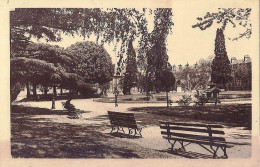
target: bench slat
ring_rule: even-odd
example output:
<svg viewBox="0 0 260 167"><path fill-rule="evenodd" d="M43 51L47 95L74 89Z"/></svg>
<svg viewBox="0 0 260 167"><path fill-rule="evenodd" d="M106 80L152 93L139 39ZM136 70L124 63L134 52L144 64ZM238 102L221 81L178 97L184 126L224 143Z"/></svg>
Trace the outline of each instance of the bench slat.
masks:
<svg viewBox="0 0 260 167"><path fill-rule="evenodd" d="M187 126L202 127L208 127L209 126L213 128L223 128L223 126L219 125L211 124L205 125L207 124L200 124L186 123L169 122L159 121L160 124L165 124L174 125Z"/></svg>
<svg viewBox="0 0 260 167"><path fill-rule="evenodd" d="M171 140L175 140L187 142L199 144L211 145L212 143L212 146L223 147L229 147L227 148L233 147L224 142L214 142L210 143L209 141L199 140L193 140L184 138L170 137L163 136L164 139Z"/></svg>
<svg viewBox="0 0 260 167"><path fill-rule="evenodd" d="M197 132L208 133L210 132L206 129L202 129L192 128L183 127L175 126L173 127L169 126L171 127L165 126L160 126L161 129L167 129L169 128L171 130L177 130L188 131ZM225 134L224 131L216 130L211 130L211 133L214 134Z"/></svg>
<svg viewBox="0 0 260 167"><path fill-rule="evenodd" d="M136 122L135 118L133 113L123 113L111 111L108 111L108 115L110 120L111 125L116 126L128 127L129 128L136 129L138 128Z"/></svg>
<svg viewBox="0 0 260 167"><path fill-rule="evenodd" d="M225 138L221 137L205 136L191 134L179 133L169 132L161 131L161 134L165 135L169 135L178 137L182 137L192 139L208 140L211 141L209 140L218 141L225 141Z"/></svg>

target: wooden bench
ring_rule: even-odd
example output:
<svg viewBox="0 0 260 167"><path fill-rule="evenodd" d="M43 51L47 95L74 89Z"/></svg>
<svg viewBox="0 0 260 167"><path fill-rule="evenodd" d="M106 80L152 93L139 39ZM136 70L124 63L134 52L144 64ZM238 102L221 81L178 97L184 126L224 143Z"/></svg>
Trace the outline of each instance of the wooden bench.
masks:
<svg viewBox="0 0 260 167"><path fill-rule="evenodd" d="M202 106L207 103L214 103L216 106L219 102L220 105L221 101L219 100L206 100L202 102L198 101L194 101L196 107L197 106Z"/></svg>
<svg viewBox="0 0 260 167"><path fill-rule="evenodd" d="M75 111L71 111L67 110L64 106L65 106L65 102L61 102L63 111L68 111L69 115L69 118L75 118L73 119L78 118L82 118L82 112L81 114L80 110L76 109Z"/></svg>
<svg viewBox="0 0 260 167"><path fill-rule="evenodd" d="M128 128L129 135L133 134L134 132L134 136L139 135L141 137L142 137L141 130L142 132L142 127L137 126L137 124L133 113L125 113L110 111L108 111L108 115L110 120L111 125L111 129L112 128L110 133L111 133L115 130L124 132L125 133L124 129L123 129L124 127Z"/></svg>
<svg viewBox="0 0 260 167"><path fill-rule="evenodd" d="M220 125L211 125L201 124L181 123L169 122L159 121L161 130L161 134L165 140L166 138L171 145L171 150L174 154L174 146L176 142L180 143L181 147L180 149L186 150L185 147L190 144L193 143L197 144L206 150L213 154L213 158L216 158L218 149L221 148L223 151L225 158L228 158L226 150L226 148L229 148L233 146L227 143L224 137L220 136L225 134L224 131L220 130L216 130L215 128L224 128ZM209 148L205 147L209 145Z"/></svg>

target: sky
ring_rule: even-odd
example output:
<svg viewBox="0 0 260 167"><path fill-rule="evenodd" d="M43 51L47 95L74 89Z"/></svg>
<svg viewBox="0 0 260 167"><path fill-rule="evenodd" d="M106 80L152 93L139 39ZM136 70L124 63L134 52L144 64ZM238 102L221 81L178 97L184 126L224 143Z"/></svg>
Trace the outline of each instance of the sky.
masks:
<svg viewBox="0 0 260 167"><path fill-rule="evenodd" d="M168 37L167 42L168 40L167 50L168 48L169 63L177 65L181 64L183 65L188 63L192 65L199 61L201 58L206 59L211 56L214 56L214 46L216 35L216 31L219 25L215 25L203 31L198 28L192 28L192 25L196 24L196 17L202 17L208 12L216 12L219 7L200 5L187 5L187 3L182 3L182 1L178 1L172 5L173 14L173 18L174 25L172 29L172 33ZM238 59L243 59L244 55L248 55L252 57L253 52L250 47L251 39L242 38L237 41L228 40L228 37L236 37L239 33L238 28L233 28L230 24L226 29L224 33L226 40L226 49L230 60L232 56ZM61 46L65 48L79 41L84 41L82 37L63 36L63 40L57 43L53 42L48 43ZM113 52L114 46L106 44L104 46L112 58L113 63L117 63L117 55ZM149 26L151 27L153 23L152 17L148 17ZM93 35L90 39L85 39L87 41L97 41ZM136 48L138 46L134 44Z"/></svg>

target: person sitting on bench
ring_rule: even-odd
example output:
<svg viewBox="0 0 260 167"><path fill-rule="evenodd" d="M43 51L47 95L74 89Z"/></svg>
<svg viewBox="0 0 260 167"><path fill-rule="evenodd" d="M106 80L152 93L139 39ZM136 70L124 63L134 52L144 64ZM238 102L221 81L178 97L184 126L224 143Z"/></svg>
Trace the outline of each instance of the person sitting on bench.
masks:
<svg viewBox="0 0 260 167"><path fill-rule="evenodd" d="M71 98L69 98L65 103L64 108L68 110L69 111L75 111L76 109L74 105L69 102L71 102Z"/></svg>

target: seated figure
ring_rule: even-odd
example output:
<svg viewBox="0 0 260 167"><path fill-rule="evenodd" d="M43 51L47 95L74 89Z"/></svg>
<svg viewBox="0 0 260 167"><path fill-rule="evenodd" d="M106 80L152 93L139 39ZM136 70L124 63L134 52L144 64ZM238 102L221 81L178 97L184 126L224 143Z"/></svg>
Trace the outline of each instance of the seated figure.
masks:
<svg viewBox="0 0 260 167"><path fill-rule="evenodd" d="M69 111L75 111L76 109L74 105L70 103L71 101L71 99L68 99L65 103L64 108L68 110Z"/></svg>

